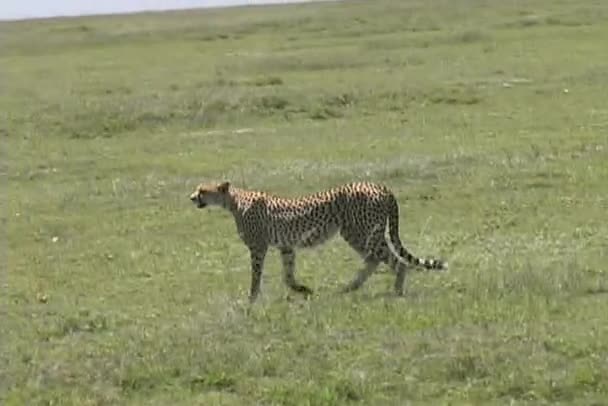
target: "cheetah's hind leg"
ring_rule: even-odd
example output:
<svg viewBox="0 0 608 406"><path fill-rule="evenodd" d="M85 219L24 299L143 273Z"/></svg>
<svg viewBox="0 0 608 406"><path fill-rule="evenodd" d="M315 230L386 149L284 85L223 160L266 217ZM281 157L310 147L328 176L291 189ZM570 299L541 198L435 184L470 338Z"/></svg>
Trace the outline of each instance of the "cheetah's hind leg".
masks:
<svg viewBox="0 0 608 406"><path fill-rule="evenodd" d="M354 291L360 288L375 271L379 265L379 261L374 258L369 258L365 260L365 264L364 268L359 271L353 280L346 285L341 291L342 293L346 293Z"/></svg>
<svg viewBox="0 0 608 406"><path fill-rule="evenodd" d="M379 234L376 228L372 229L367 236L361 233L356 229L345 229L341 229L341 234L345 241L360 255L364 258L364 266L357 274L354 279L345 286L341 291L343 293L351 292L359 289L376 270L379 264L383 261L376 247L382 240L382 234Z"/></svg>
<svg viewBox="0 0 608 406"><path fill-rule="evenodd" d="M396 275L394 285L394 291L397 296L404 296L404 283L405 279L408 269L406 265L400 263L396 263L394 269Z"/></svg>

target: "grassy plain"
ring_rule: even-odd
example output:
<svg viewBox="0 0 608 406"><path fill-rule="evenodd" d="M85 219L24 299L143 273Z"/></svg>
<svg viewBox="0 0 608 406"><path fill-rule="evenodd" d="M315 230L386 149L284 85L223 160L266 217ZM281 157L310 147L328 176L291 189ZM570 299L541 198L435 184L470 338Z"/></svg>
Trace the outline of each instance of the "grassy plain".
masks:
<svg viewBox="0 0 608 406"><path fill-rule="evenodd" d="M203 405L608 404L608 103L608 3L601 1L376 0L335 3L0 23L2 175L4 179L2 227L7 233L8 272L3 272L1 300L0 401L7 405L199 404ZM448 259L450 273L413 273L408 278L405 298L391 297L392 274L382 273L371 278L361 291L346 296L335 293L359 269L360 261L340 240L297 255L298 277L317 292L309 302L288 293L282 283L278 255L268 256L261 300L248 311L249 261L228 214L219 210L197 211L187 199L188 192L202 179L229 179L239 185L294 196L353 180L386 182L400 198L402 238L415 253Z"/></svg>

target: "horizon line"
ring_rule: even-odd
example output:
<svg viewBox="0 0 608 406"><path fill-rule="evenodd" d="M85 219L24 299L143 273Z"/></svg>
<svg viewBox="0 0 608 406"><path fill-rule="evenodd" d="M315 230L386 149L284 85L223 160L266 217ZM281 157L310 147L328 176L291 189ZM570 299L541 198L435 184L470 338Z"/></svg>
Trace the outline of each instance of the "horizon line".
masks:
<svg viewBox="0 0 608 406"><path fill-rule="evenodd" d="M63 13L35 16L30 16L0 17L0 23L23 22L59 19L75 19L81 17L98 17L127 16L140 14L169 12L190 10L194 11L210 9L225 9L253 7L284 6L295 4L325 2L336 2L341 0L263 0L257 3L250 3L244 0L240 3L216 4L207 5L176 7L163 7L145 8L129 10L101 12Z"/></svg>

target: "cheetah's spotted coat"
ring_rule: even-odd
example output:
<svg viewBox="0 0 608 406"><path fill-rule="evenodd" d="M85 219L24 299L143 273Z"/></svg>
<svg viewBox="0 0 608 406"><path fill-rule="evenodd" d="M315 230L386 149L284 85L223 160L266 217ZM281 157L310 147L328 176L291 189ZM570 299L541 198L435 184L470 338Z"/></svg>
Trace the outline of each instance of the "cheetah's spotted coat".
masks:
<svg viewBox="0 0 608 406"><path fill-rule="evenodd" d="M403 247L399 235L399 210L397 202L391 191L384 186L371 183L352 183L300 198L282 198L258 191L243 190L232 186L227 182L216 184L200 184L190 196L191 201L201 208L211 205L220 206L230 211L234 217L238 233L250 251L252 274L249 300L254 301L259 293L265 255L270 246L279 247L284 271L284 281L292 290L309 295L313 291L295 280L295 248L316 246L323 243L338 233L363 259L365 265L343 291L350 291L359 289L381 262L389 265L396 273L394 288L397 294L401 295L408 264L417 265L429 269L447 269L447 264L440 260L418 258ZM385 236L387 225L389 236Z"/></svg>

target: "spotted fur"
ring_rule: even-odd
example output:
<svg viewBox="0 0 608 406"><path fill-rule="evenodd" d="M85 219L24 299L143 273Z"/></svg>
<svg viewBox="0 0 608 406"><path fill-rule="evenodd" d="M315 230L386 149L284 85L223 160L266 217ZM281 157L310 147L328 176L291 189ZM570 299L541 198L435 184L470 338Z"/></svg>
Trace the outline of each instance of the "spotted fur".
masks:
<svg viewBox="0 0 608 406"><path fill-rule="evenodd" d="M295 280L295 249L315 246L323 243L338 233L363 258L364 266L342 291L352 291L361 287L381 262L389 265L396 274L394 289L401 296L407 268L411 265L437 270L447 269L447 263L440 260L418 258L403 247L399 235L399 207L393 194L386 186L370 183L352 183L314 194L297 198L278 197L263 192L239 189L226 182L216 184L200 184L190 196L191 201L201 208L208 206L218 206L230 211L234 217L239 236L249 249L252 273L249 300L254 301L259 293L265 256L270 246L279 248L282 262L284 282L293 290L309 296L313 290ZM388 226L388 237L384 234Z"/></svg>

